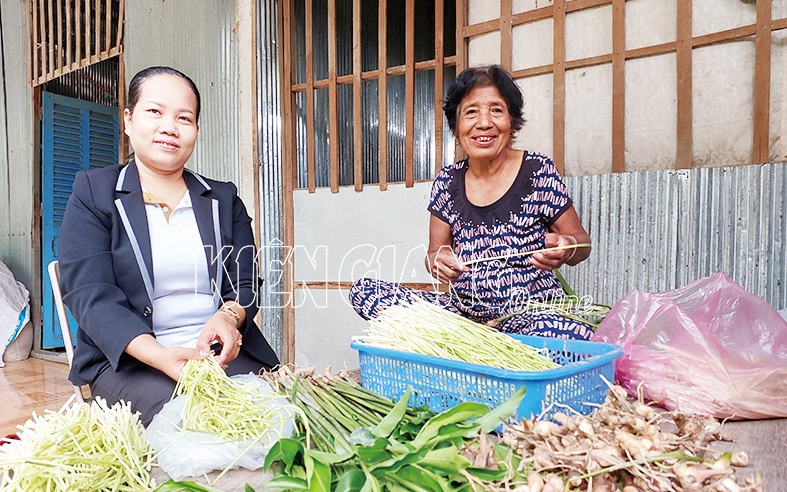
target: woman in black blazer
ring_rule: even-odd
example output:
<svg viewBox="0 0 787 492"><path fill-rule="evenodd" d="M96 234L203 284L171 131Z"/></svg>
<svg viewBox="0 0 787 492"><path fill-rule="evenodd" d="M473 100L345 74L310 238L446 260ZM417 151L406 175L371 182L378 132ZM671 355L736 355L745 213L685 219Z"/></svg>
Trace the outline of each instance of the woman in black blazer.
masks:
<svg viewBox="0 0 787 492"><path fill-rule="evenodd" d="M253 320L257 310L257 295L261 282L257 272L251 220L233 184L209 180L185 168L197 138L200 97L196 86L186 75L169 67L152 67L137 73L129 85L127 106L124 112L124 130L135 152L127 164L77 173L62 223L59 257L63 298L79 325L70 381L78 385L90 384L92 394L105 398L110 404L122 399L130 402L146 425L170 398L186 361L204 357L220 345L217 361L231 374L255 372L277 365L279 361ZM183 222L191 235L168 229ZM168 258L177 263L181 256L180 268L169 269Z"/></svg>

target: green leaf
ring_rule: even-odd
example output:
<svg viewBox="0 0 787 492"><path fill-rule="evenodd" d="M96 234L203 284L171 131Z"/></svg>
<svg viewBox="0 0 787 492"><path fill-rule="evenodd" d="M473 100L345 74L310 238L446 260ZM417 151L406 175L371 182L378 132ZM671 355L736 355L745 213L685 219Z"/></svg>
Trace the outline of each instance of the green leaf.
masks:
<svg viewBox="0 0 787 492"><path fill-rule="evenodd" d="M402 468L396 475L400 483L411 490L419 492L453 492L450 482L427 470L417 465L411 465Z"/></svg>
<svg viewBox="0 0 787 492"><path fill-rule="evenodd" d="M554 272L564 292L568 296L577 297L576 292L572 289L559 270L560 269L553 269Z"/></svg>
<svg viewBox="0 0 787 492"><path fill-rule="evenodd" d="M507 400L499 406L478 419L476 422L480 426L482 431L487 433L491 432L501 424L501 422L511 417L517 410L525 394L526 390L523 385Z"/></svg>
<svg viewBox="0 0 787 492"><path fill-rule="evenodd" d="M175 481L171 479L155 488L155 492L222 492L217 489L190 481Z"/></svg>
<svg viewBox="0 0 787 492"><path fill-rule="evenodd" d="M383 492L379 482L377 480L371 473L365 472L366 480L360 492Z"/></svg>
<svg viewBox="0 0 787 492"><path fill-rule="evenodd" d="M448 424L439 429L437 435L432 441L435 445L441 442L471 439L477 436L479 431L479 425L473 420L466 420L460 422Z"/></svg>
<svg viewBox="0 0 787 492"><path fill-rule="evenodd" d="M351 468L340 477L335 488L335 492L360 492L365 485L366 479L364 472L358 468Z"/></svg>
<svg viewBox="0 0 787 492"><path fill-rule="evenodd" d="M367 465L372 472L379 478L383 473L395 473L404 466L411 464L419 463L428 451L428 449L424 449L413 451L407 454L399 455L395 455L386 460L379 461L375 463Z"/></svg>
<svg viewBox="0 0 787 492"><path fill-rule="evenodd" d="M316 450L310 450L309 453L314 459L322 463L327 465L331 465L344 462L353 457L356 454L352 452L340 453L336 453L324 452Z"/></svg>
<svg viewBox="0 0 787 492"><path fill-rule="evenodd" d="M244 491L245 492L255 492L253 488L247 484L245 484Z"/></svg>
<svg viewBox="0 0 787 492"><path fill-rule="evenodd" d="M360 446L356 449L356 453L359 459L362 464L371 465L391 458L391 452L386 449L388 445L388 440L383 438L379 438L370 446Z"/></svg>
<svg viewBox="0 0 787 492"><path fill-rule="evenodd" d="M263 468L266 472L274 462L281 461L284 465L284 474L289 475L296 460L303 452L303 446L299 441L289 438L282 438L273 445L266 457Z"/></svg>
<svg viewBox="0 0 787 492"><path fill-rule="evenodd" d="M306 479L284 476L277 476L266 483L265 486L266 490L276 490L299 491L307 491L309 490Z"/></svg>
<svg viewBox="0 0 787 492"><path fill-rule="evenodd" d="M388 437L399 424L404 416L409 402L412 388L408 387L405 393L392 409L379 423L371 432L377 437Z"/></svg>
<svg viewBox="0 0 787 492"><path fill-rule="evenodd" d="M421 460L418 464L425 468L437 471L441 471L449 475L459 475L462 471L470 466L470 462L463 456L459 454L459 449L455 446L451 445L442 448L429 451Z"/></svg>
<svg viewBox="0 0 787 492"><path fill-rule="evenodd" d="M445 426L470 419L475 419L489 412L489 408L484 404L472 402L463 402L431 418L422 428L412 443L414 447L419 448L436 437L439 433L441 428Z"/></svg>
<svg viewBox="0 0 787 492"><path fill-rule="evenodd" d="M306 469L308 488L309 492L330 492L331 488L331 480L332 474L329 466L313 459L310 452L306 452L304 455L304 460Z"/></svg>
<svg viewBox="0 0 787 492"><path fill-rule="evenodd" d="M486 468L478 467L468 467L465 471L480 479L484 481L499 481L504 479L508 475L508 470L504 469L498 470L494 470Z"/></svg>

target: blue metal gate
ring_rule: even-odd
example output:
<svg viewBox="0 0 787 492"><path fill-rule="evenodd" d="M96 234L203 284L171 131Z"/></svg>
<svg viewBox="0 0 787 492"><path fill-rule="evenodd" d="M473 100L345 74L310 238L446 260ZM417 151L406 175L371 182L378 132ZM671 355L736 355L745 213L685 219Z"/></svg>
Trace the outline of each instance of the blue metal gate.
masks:
<svg viewBox="0 0 787 492"><path fill-rule="evenodd" d="M65 207L72 190L73 179L78 171L107 166L118 163L119 145L119 113L117 107L107 106L54 94L43 91L42 126L42 234L43 306L42 321L43 325L42 348L49 349L64 346L63 338L60 330L54 305L50 281L46 271L47 265L58 257L58 239ZM73 340L75 340L76 323L68 313Z"/></svg>

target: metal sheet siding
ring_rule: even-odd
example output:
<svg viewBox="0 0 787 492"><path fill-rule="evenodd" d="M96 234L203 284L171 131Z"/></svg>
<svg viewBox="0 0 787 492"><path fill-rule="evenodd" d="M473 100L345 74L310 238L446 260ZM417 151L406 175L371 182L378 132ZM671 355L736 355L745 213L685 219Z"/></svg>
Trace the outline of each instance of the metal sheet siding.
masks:
<svg viewBox="0 0 787 492"><path fill-rule="evenodd" d="M26 2L4 2L0 3L0 60L2 68L2 86L0 90L0 259L13 273L16 279L24 284L30 292L35 304L40 297L40 279L33 277L36 258L40 250L37 232L33 232L34 215L38 210L36 203L40 198L40 192L34 189L35 177L34 127L33 122L34 115L32 90L28 79L30 72L28 59L29 47L29 38L27 34L27 19ZM37 322L40 318L33 308L33 319Z"/></svg>
<svg viewBox="0 0 787 492"><path fill-rule="evenodd" d="M125 45L126 85L138 70L154 65L168 65L181 71L193 79L201 93L200 133L195 151L187 167L208 177L237 183L240 175L238 101L238 50L237 35L233 33L235 21L235 3L221 0L206 0L197 2L186 0L140 0L126 3Z"/></svg>
<svg viewBox="0 0 787 492"><path fill-rule="evenodd" d="M257 2L258 77L258 130L260 194L259 198L260 214L260 245L265 246L275 245L283 239L282 183L282 156L280 70L278 43L278 0ZM283 305L283 285L277 271L272 271L270 266L283 263L283 250L277 247L263 247L260 251L261 276L264 280L260 301L264 307L260 310L261 326L264 335L279 357L283 358L283 310L278 308Z"/></svg>
<svg viewBox="0 0 787 492"><path fill-rule="evenodd" d="M747 290L763 298L777 309L787 308L787 221L785 215L785 194L787 190L787 163L775 164L613 174L566 178L565 181L579 214L592 238L594 247L589 259L576 267L565 268L563 272L571 286L581 295L589 295L598 303L613 304L633 289L655 292L673 289L716 272L724 272Z"/></svg>

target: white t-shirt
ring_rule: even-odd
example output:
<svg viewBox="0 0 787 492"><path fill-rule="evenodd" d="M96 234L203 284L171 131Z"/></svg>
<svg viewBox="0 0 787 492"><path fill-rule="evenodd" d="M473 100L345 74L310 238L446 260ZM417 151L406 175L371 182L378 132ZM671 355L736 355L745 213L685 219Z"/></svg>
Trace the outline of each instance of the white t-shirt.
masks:
<svg viewBox="0 0 787 492"><path fill-rule="evenodd" d="M203 325L216 311L217 303L211 291L206 257L189 194L187 191L178 205L170 212L164 203L148 203L156 198L146 193L146 210L150 234L154 280L153 297L153 330L159 342L166 347L176 346L194 348Z"/></svg>

